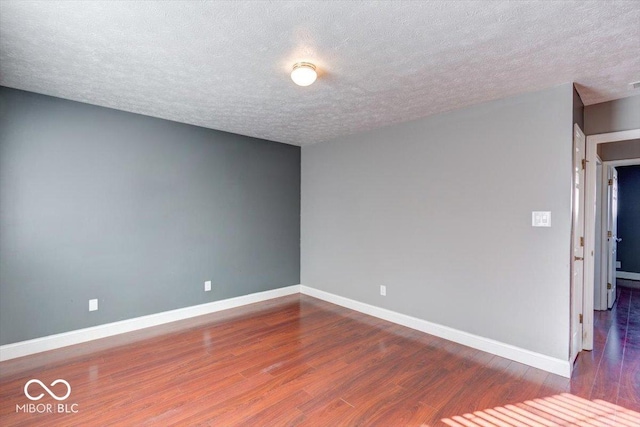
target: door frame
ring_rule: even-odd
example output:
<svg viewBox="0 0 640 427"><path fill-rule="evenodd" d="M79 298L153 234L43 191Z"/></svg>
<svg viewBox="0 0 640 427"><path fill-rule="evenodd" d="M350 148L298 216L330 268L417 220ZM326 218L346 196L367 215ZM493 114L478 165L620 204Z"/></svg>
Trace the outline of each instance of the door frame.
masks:
<svg viewBox="0 0 640 427"><path fill-rule="evenodd" d="M599 144L628 140L640 139L640 129L622 131L586 136L586 171L585 181L586 185L585 196L585 244L584 277L583 310L583 350L593 350L594 292L595 258L594 260L596 204L596 176L597 148Z"/></svg>
<svg viewBox="0 0 640 427"><path fill-rule="evenodd" d="M604 171L608 172L609 167L629 166L634 165L640 165L640 158L633 158L629 159L606 161L602 161L603 171L603 196L604 194L604 185L607 181L604 175ZM601 277L606 277L608 268L608 254L603 247L600 260L601 264ZM603 297L605 302L601 304L601 310L607 310L607 289L604 285L605 280L599 284L600 288L599 291L602 299ZM601 224L601 228L600 232L604 243L608 230L607 224L603 221ZM607 212L609 199L603 199L601 214L603 215ZM616 277L616 273L614 269L614 281ZM596 283L593 284L596 286L596 291L598 291Z"/></svg>

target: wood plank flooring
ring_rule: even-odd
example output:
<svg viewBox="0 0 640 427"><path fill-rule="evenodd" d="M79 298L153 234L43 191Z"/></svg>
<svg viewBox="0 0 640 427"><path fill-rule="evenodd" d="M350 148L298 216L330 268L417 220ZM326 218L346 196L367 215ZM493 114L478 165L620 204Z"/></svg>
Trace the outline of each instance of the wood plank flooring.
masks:
<svg viewBox="0 0 640 427"><path fill-rule="evenodd" d="M352 311L303 295L296 295L0 363L0 426L105 426L112 425L135 426L203 425L218 426L437 426L547 426L560 425L640 427L640 291L620 288L619 301L612 311L595 313L596 350L579 355L573 380L568 379ZM37 383L27 389L32 396L45 393L40 401L27 400L23 386L32 378L48 386L56 379L64 379L72 386L69 398L58 402ZM49 387L59 397L67 391L64 383ZM28 404L34 404L35 413L28 413Z"/></svg>

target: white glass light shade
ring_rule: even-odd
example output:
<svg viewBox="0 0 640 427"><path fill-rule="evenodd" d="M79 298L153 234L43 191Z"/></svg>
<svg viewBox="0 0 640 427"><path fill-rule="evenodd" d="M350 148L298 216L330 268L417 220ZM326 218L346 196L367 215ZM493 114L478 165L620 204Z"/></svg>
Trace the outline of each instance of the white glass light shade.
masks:
<svg viewBox="0 0 640 427"><path fill-rule="evenodd" d="M313 64L305 62L301 62L295 64L291 73L291 77L294 82L295 83L300 86L308 86L312 84L316 80L317 76L316 68Z"/></svg>

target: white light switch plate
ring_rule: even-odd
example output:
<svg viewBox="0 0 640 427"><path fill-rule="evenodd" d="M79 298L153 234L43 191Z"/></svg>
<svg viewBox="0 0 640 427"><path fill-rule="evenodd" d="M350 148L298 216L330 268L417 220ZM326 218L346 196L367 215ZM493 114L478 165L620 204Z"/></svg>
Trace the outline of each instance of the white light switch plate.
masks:
<svg viewBox="0 0 640 427"><path fill-rule="evenodd" d="M551 227L551 212L547 211L532 211L532 227Z"/></svg>
<svg viewBox="0 0 640 427"><path fill-rule="evenodd" d="M97 311L98 309L98 299L93 299L89 300L89 311Z"/></svg>

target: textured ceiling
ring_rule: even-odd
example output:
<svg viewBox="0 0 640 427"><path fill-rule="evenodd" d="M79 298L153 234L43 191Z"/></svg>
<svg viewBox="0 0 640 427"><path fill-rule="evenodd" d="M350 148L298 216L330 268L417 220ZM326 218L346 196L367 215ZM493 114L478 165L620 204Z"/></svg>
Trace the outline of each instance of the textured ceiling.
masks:
<svg viewBox="0 0 640 427"><path fill-rule="evenodd" d="M64 2L50 1L0 1L0 85L286 143L301 145L320 141L567 82L575 82L586 105L638 94L640 90L629 90L629 82L640 80L640 1L481 1L363 2L195 1ZM322 73L314 85L304 88L293 85L288 74L293 63L303 60L314 62Z"/></svg>

